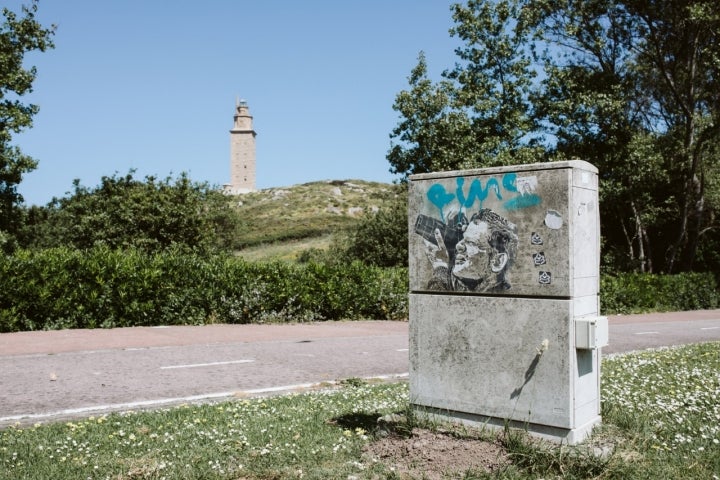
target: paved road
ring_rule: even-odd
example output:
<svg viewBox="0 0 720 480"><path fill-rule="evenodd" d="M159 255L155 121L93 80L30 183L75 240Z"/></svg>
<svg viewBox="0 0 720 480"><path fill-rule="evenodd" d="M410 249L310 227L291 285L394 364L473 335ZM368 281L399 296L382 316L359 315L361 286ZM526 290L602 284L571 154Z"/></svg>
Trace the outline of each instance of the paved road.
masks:
<svg viewBox="0 0 720 480"><path fill-rule="evenodd" d="M118 410L146 408L181 403L311 388L323 383L351 377L402 377L407 375L408 359L407 322L334 322L293 325L215 325L199 327L156 327L0 334L0 427L17 422L30 423ZM720 310L694 312L610 317L610 345L602 352L612 353L666 345L720 340Z"/></svg>
<svg viewBox="0 0 720 480"><path fill-rule="evenodd" d="M610 341L608 347L603 348L603 354L624 352L664 346L678 345L720 340L720 310L706 310L702 311L619 316L609 316L610 332Z"/></svg>
<svg viewBox="0 0 720 480"><path fill-rule="evenodd" d="M345 378L407 375L407 322L330 322L303 325L214 325L201 327L133 328L106 330L78 330L0 334L0 426L17 422L28 423L115 410L123 410L309 388L319 384Z"/></svg>

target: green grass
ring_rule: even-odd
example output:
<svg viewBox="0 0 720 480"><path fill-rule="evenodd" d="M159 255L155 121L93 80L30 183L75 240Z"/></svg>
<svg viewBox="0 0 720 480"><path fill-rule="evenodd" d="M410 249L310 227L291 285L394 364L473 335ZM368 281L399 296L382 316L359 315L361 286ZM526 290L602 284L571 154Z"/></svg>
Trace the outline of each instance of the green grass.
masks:
<svg viewBox="0 0 720 480"><path fill-rule="evenodd" d="M306 238L298 240L257 245L245 248L236 254L247 262L268 262L277 261L294 262L298 260L298 255L303 251L312 249L323 250L327 250L332 243L333 235L327 234L321 236Z"/></svg>
<svg viewBox="0 0 720 480"><path fill-rule="evenodd" d="M361 448L369 439L367 430L350 421L355 413L375 417L403 408L407 400L405 384L363 385L306 394L283 396L265 399L240 400L213 405L196 405L151 412L116 414L72 422L21 429L11 428L0 432L0 479L118 479L154 478L182 479L223 478L339 478L362 470L357 460Z"/></svg>
<svg viewBox="0 0 720 480"><path fill-rule="evenodd" d="M406 411L409 402L406 383L371 385L353 378L338 389L261 399L244 399L212 405L193 405L159 411L116 414L66 423L0 430L0 479L250 479L398 478L388 465L370 461L361 455L362 447L373 441L377 417L390 413ZM604 361L602 383L604 424L583 447L555 446L530 440L522 433L508 432L501 438L510 455L511 464L497 473L467 472L463 478L544 479L554 478L649 479L720 479L720 342L614 356ZM610 454L604 457L595 455L591 446L609 446ZM488 433L467 433L481 438Z"/></svg>
<svg viewBox="0 0 720 480"><path fill-rule="evenodd" d="M233 197L244 226L234 240L241 254L250 247L255 252L269 246L285 243L291 245L299 240L322 237L344 230L357 223L360 217L365 213L374 211L386 205L398 192L396 186L386 183L357 180L335 180L314 182L286 187L265 189Z"/></svg>

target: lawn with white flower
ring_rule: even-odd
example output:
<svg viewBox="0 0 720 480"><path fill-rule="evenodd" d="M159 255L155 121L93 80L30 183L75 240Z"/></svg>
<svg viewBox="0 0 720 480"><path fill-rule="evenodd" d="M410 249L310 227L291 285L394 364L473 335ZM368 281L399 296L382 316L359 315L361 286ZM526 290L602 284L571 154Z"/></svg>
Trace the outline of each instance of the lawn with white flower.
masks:
<svg viewBox="0 0 720 480"><path fill-rule="evenodd" d="M720 476L720 343L716 342L680 347L664 348L604 358L602 374L603 421L623 428L633 441L632 445L625 445L624 449L636 448L646 462L663 467L666 476L657 478L701 478L718 480ZM668 475L673 468L678 476Z"/></svg>
<svg viewBox="0 0 720 480"><path fill-rule="evenodd" d="M373 384L350 380L340 388L271 398L238 400L212 405L191 405L151 412L136 412L88 418L72 422L9 428L0 431L0 479L276 479L293 478L332 479L400 478L391 466L364 458L361 449L373 440L377 417L408 410L407 383ZM506 435L503 441L513 463L494 474L467 473L464 478L503 478L507 479L544 478L671 478L720 480L720 343L704 344L614 356L603 361L602 386L604 426L590 441L612 446L608 457L597 458L567 446L548 446ZM477 433L478 439L489 438L487 433Z"/></svg>

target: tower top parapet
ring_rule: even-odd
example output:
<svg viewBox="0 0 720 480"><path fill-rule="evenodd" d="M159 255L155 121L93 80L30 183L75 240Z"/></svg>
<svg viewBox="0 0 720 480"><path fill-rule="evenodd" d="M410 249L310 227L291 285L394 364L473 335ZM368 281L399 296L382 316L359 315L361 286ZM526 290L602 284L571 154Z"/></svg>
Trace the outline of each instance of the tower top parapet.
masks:
<svg viewBox="0 0 720 480"><path fill-rule="evenodd" d="M236 99L236 111L234 115L234 125L231 132L244 131L255 133L253 129L253 118L249 111L248 102L242 99Z"/></svg>

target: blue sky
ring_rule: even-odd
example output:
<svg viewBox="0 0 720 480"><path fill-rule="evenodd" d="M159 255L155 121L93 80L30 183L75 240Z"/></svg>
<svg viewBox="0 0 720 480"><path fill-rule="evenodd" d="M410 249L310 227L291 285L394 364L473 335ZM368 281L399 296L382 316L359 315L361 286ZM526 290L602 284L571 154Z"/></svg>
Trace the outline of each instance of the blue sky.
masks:
<svg viewBox="0 0 720 480"><path fill-rule="evenodd" d="M447 33L452 24L449 0L262 0L161 1L157 0L41 0L37 17L43 25L56 24L55 50L27 56L27 64L37 66L38 74L33 93L23 98L41 106L32 128L15 137L15 143L40 162L38 169L26 176L19 188L27 204L42 205L71 191L73 178L90 187L98 185L101 177L136 169L138 175L174 176L187 171L193 180L219 185L229 181L229 132L237 96L248 101L257 134L257 187L264 188L331 179L359 179L393 182L385 156L389 148L389 134L399 119L392 106L396 93L408 87L407 77L417 62L418 53L424 50L432 77L454 64L457 41ZM21 0L6 0L5 5L18 12Z"/></svg>

